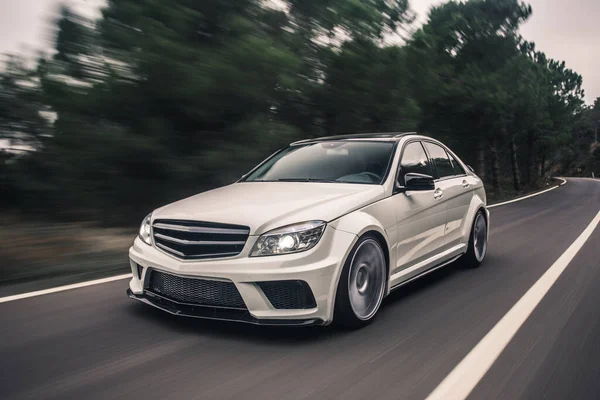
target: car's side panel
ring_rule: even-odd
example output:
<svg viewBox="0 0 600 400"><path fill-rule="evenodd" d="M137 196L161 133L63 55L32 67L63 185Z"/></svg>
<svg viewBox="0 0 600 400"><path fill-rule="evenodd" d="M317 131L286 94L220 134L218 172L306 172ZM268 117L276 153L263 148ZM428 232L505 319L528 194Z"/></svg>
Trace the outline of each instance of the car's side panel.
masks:
<svg viewBox="0 0 600 400"><path fill-rule="evenodd" d="M442 181L445 185L444 194L447 212L447 217L445 231L445 248L451 247L463 242L463 227L468 224L466 217L473 194L472 181L471 177L465 176L459 176Z"/></svg>
<svg viewBox="0 0 600 400"><path fill-rule="evenodd" d="M446 209L443 198L440 194L441 187L436 184L435 190L419 191L403 191L392 196L392 201L397 223L396 257L395 264L391 269L391 275L397 274L400 270L405 269L420 263L436 254L444 244L444 228L446 217ZM401 148L401 154L397 173L399 185L404 185L403 174L409 171L434 175L433 166L419 139L413 139L405 142ZM425 162L419 158L424 156Z"/></svg>
<svg viewBox="0 0 600 400"><path fill-rule="evenodd" d="M392 197L394 211L397 222L396 261L391 271L392 275L403 269L407 268L433 256L444 244L444 227L446 219L446 207L442 199L434 199L434 191L409 191L404 193L400 193Z"/></svg>

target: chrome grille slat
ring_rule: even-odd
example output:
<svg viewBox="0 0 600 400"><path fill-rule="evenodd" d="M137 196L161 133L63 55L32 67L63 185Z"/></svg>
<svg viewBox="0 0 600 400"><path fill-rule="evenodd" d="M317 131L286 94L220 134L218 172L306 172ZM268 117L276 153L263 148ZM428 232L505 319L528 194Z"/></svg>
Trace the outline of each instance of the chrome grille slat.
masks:
<svg viewBox="0 0 600 400"><path fill-rule="evenodd" d="M181 220L166 220L156 219L153 224L153 236L155 245L160 249L179 258L186 259L197 259L231 257L240 253L243 249L250 233L250 228L244 226L197 221Z"/></svg>
<svg viewBox="0 0 600 400"><path fill-rule="evenodd" d="M210 258L215 257L220 257L231 256L239 254L238 252L232 252L230 253L223 253L207 254L203 254L203 257ZM186 257L186 255L185 254L173 249L163 245L159 243L156 243L158 247L159 247L168 252L171 252L181 256L182 257Z"/></svg>
<svg viewBox="0 0 600 400"><path fill-rule="evenodd" d="M180 256L184 257L185 255L185 254L178 251L174 249L172 249L159 243L154 243L158 246L157 247L161 248L166 251L169 252L174 253Z"/></svg>
<svg viewBox="0 0 600 400"><path fill-rule="evenodd" d="M249 229L234 229L224 228L202 227L188 226L176 225L161 223L157 223L153 225L156 228L186 232L201 233L227 234L233 234L248 235L250 231Z"/></svg>
<svg viewBox="0 0 600 400"><path fill-rule="evenodd" d="M201 245L244 245L246 241L194 241L179 239L167 236L159 233L155 233L155 237L176 243L182 244Z"/></svg>

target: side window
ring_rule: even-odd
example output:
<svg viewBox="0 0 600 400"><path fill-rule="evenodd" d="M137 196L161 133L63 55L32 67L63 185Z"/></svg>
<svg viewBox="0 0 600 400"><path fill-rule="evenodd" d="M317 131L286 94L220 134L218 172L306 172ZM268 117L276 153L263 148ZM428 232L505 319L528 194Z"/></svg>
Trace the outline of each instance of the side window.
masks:
<svg viewBox="0 0 600 400"><path fill-rule="evenodd" d="M419 142L412 142L405 146L400 164L402 176L408 173L416 173L428 175L432 175L430 163L421 143Z"/></svg>
<svg viewBox="0 0 600 400"><path fill-rule="evenodd" d="M466 175L466 173L462 166L461 165L452 155L448 153L448 155L450 158L452 163L454 174L455 175Z"/></svg>
<svg viewBox="0 0 600 400"><path fill-rule="evenodd" d="M438 178L442 178L455 175L452 164L445 150L441 147L435 144L429 142L425 142L424 144L430 156L432 161L436 168Z"/></svg>

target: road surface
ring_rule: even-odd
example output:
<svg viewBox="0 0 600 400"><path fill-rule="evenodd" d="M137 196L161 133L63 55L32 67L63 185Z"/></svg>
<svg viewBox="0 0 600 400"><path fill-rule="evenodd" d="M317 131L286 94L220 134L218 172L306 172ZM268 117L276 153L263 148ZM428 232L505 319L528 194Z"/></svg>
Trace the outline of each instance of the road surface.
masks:
<svg viewBox="0 0 600 400"><path fill-rule="evenodd" d="M0 397L7 399L117 399L121 398L160 399L425 399L583 232L600 210L600 181L569 179L568 184L544 194L490 210L492 225L486 264L477 270L465 270L452 265L393 293L386 301L375 322L361 331L345 332L329 328L272 328L178 318L126 298L127 279L0 304ZM469 399L600 399L600 226L594 232L470 394Z"/></svg>

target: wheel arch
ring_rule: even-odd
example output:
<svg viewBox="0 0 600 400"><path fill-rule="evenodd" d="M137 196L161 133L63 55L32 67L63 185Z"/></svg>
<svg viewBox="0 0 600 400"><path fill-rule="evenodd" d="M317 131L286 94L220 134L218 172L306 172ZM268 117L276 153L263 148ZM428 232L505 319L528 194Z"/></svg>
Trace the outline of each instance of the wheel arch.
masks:
<svg viewBox="0 0 600 400"><path fill-rule="evenodd" d="M336 275L332 286L331 305L331 315L330 313L329 323L333 323L335 319L336 315L338 291L341 282L340 281L346 267L354 253L354 251L365 237L375 241L379 244L383 252L386 272L385 273L385 280L383 292L383 299L389 294L390 264L390 256L389 247L387 240L381 232L375 229L367 230L358 235L349 247L348 251Z"/></svg>
<svg viewBox="0 0 600 400"><path fill-rule="evenodd" d="M386 260L386 288L384 296L389 293L389 278L393 256L393 250L390 246L390 239L386 230L376 217L362 210L347 215L337 220L330 223L331 228L353 234L356 238L352 242L343 258L343 260L332 284L331 299L332 303L331 312L331 321L335 317L333 312L335 302L338 294L337 291L339 285L339 281L343 270L357 244L364 236L369 235L375 238L381 246Z"/></svg>
<svg viewBox="0 0 600 400"><path fill-rule="evenodd" d="M462 230L463 243L468 243L475 218L478 212L482 211L487 224L488 232L489 234L489 212L487 209L485 202L479 195L475 194L472 198L467 212L467 216L463 225Z"/></svg>

